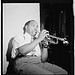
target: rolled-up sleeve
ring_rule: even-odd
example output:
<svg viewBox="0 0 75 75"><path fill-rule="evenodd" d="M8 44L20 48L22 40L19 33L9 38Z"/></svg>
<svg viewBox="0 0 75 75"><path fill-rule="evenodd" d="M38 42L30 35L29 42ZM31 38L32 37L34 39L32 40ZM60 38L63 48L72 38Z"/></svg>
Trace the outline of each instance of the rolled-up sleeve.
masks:
<svg viewBox="0 0 75 75"><path fill-rule="evenodd" d="M17 49L23 45L31 42L31 36L30 35L26 33L24 38L22 35L15 36L12 42L13 47L12 50L12 54L11 54L13 59L14 57L15 59L16 55Z"/></svg>
<svg viewBox="0 0 75 75"><path fill-rule="evenodd" d="M12 47L12 55L11 53L12 56L10 57L15 58L16 57L17 49L24 44L23 40L24 42L24 38L21 36L17 36L13 38L15 39L12 40L13 49Z"/></svg>

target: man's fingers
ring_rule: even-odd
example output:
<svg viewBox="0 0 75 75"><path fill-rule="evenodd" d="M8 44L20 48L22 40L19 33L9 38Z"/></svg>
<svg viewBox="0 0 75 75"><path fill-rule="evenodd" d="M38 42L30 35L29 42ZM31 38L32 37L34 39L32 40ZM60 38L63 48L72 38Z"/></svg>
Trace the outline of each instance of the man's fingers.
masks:
<svg viewBox="0 0 75 75"><path fill-rule="evenodd" d="M49 31L45 30L44 31L43 29L42 34L45 36L49 35Z"/></svg>
<svg viewBox="0 0 75 75"><path fill-rule="evenodd" d="M48 33L50 32L46 30L42 30L42 33Z"/></svg>

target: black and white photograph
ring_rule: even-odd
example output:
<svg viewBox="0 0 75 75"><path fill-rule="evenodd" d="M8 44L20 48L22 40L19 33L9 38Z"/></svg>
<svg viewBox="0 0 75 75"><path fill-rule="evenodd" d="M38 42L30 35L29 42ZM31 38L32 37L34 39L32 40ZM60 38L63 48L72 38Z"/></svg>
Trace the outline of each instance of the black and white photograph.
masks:
<svg viewBox="0 0 75 75"><path fill-rule="evenodd" d="M63 0L62 2L49 2L29 2L17 3L11 2L2 3L1 12L1 17L2 21L1 25L2 31L2 47L3 47L1 51L2 61L2 71L1 71L3 75L73 75L74 69L74 62L75 54L74 56L75 51L74 42L75 44L74 35L73 37L75 30L74 32L75 24L74 26L75 18L75 12L74 3Z"/></svg>

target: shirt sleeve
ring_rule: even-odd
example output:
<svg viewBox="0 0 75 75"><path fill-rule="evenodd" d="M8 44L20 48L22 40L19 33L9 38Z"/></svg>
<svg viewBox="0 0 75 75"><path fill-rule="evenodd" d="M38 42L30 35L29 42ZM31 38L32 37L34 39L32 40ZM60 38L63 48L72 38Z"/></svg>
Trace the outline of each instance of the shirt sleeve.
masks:
<svg viewBox="0 0 75 75"><path fill-rule="evenodd" d="M15 49L16 49L23 45L24 41L23 43L24 39L22 36L17 36L15 37L14 38L12 42L14 50Z"/></svg>
<svg viewBox="0 0 75 75"><path fill-rule="evenodd" d="M31 42L31 36L30 35L26 33L25 36L21 35L16 36L13 41L14 49L16 49L22 46L23 45Z"/></svg>
<svg viewBox="0 0 75 75"><path fill-rule="evenodd" d="M10 57L15 58L17 53L17 48L18 48L23 45L24 38L23 37L18 35L19 36L14 37L14 39L12 41L13 48L12 49L12 55L11 53L12 56Z"/></svg>
<svg viewBox="0 0 75 75"><path fill-rule="evenodd" d="M12 58L16 57L17 49L23 45L31 42L31 36L27 34L25 34L25 37L21 35L19 35L15 37L14 38L12 42L13 47L12 50Z"/></svg>

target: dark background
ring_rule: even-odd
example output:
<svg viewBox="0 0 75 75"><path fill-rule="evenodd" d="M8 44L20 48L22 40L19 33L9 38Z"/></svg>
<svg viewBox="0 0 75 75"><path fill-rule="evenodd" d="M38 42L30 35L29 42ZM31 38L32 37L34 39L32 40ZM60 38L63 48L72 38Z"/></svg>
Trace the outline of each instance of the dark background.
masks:
<svg viewBox="0 0 75 75"><path fill-rule="evenodd" d="M73 70L72 69L72 65L73 67L72 63L73 57L72 58L73 52L73 11L72 4L62 3L41 3L40 6L40 18L41 28L42 28L44 24L44 28L49 31L52 36L55 32L57 37L62 37L62 38L66 37L69 42L69 43L68 45L64 45L62 41L59 40L59 43L56 45L50 44L49 47L50 47L48 51L49 57L48 55L48 59L47 61L53 64L55 64L62 67L63 68L68 71L68 73L72 75Z"/></svg>

